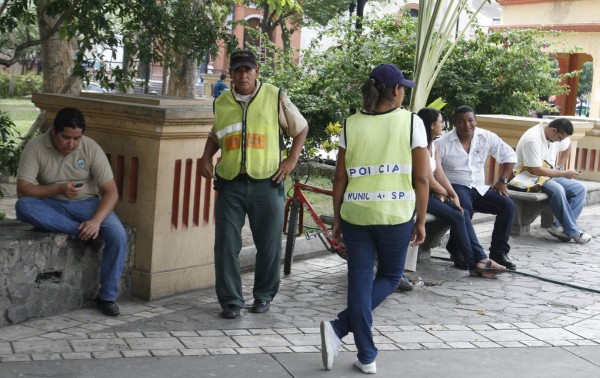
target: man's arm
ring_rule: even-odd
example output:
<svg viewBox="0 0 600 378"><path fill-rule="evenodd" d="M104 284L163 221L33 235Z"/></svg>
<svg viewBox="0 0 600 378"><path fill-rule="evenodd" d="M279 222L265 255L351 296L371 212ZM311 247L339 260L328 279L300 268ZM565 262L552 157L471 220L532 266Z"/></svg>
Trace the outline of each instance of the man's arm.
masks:
<svg viewBox="0 0 600 378"><path fill-rule="evenodd" d="M113 210L118 200L118 193L115 181L112 179L99 186L99 189L101 198L97 209L92 218L86 221L82 222L79 226L80 235L79 236L81 240L95 239L98 237L101 224L104 220Z"/></svg>
<svg viewBox="0 0 600 378"><path fill-rule="evenodd" d="M290 151L288 155L281 163L279 169L273 179L275 181L279 183L287 177L294 169L299 158L307 136L308 132L308 127L305 127L299 134L294 137Z"/></svg>
<svg viewBox="0 0 600 378"><path fill-rule="evenodd" d="M41 199L54 197L60 195L62 195L69 199L75 199L78 193L81 189L75 187L75 182L56 183L47 185L37 185L22 179L17 179L17 195L19 198L24 197L32 197Z"/></svg>
<svg viewBox="0 0 600 378"><path fill-rule="evenodd" d="M202 177L207 178L215 178L214 169L212 162L213 156L217 153L220 148L218 144L213 139L209 137L206 142L203 154L199 162L200 173Z"/></svg>

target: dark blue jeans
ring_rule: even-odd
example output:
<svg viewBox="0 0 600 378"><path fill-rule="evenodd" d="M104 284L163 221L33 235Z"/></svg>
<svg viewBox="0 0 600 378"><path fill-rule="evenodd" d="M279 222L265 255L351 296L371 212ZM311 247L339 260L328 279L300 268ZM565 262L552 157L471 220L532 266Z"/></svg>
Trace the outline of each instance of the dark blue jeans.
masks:
<svg viewBox="0 0 600 378"><path fill-rule="evenodd" d="M17 219L35 226L46 231L66 233L74 240L79 240L79 232L78 228L81 222L91 219L97 210L99 203L99 198L91 198L84 200L76 200L72 201L51 199L39 199L31 197L21 197L16 204ZM104 242L104 246L100 271L100 288L98 292L98 298L108 301L114 301L118 295L118 287L123 269L127 243L127 237L125 229L115 213L111 212L101 224L99 234Z"/></svg>
<svg viewBox="0 0 600 378"><path fill-rule="evenodd" d="M388 295L394 292L402 277L407 250L414 223L411 221L400 225L360 226L351 224L342 220L341 226L347 251L348 277L348 283L347 308L338 314L337 318L332 323L333 328L340 339L352 331L358 352L358 359L361 363L366 364L373 362L377 355L377 349L374 344L371 328L372 324L372 311L380 305ZM377 273L373 273L376 256L377 258Z"/></svg>
<svg viewBox="0 0 600 378"><path fill-rule="evenodd" d="M483 196L474 188L456 184L452 185L459 198L462 207L472 220L475 211L483 213L492 214L496 215L490 248L490 258L494 259L494 257L504 253L509 253L510 247L508 241L510 236L515 208L514 204L508 196L504 196L495 191L490 189ZM448 251L458 251L458 243L456 240L457 236L451 231L447 247Z"/></svg>
<svg viewBox="0 0 600 378"><path fill-rule="evenodd" d="M451 251L451 253L460 252L471 269L476 268L476 263L487 258L487 256L484 251L478 240L473 227L469 213L464 214L460 212L450 204L442 202L435 198L430 196L428 203L427 212L448 222L451 226L451 233L454 237L453 241L455 245L456 250Z"/></svg>

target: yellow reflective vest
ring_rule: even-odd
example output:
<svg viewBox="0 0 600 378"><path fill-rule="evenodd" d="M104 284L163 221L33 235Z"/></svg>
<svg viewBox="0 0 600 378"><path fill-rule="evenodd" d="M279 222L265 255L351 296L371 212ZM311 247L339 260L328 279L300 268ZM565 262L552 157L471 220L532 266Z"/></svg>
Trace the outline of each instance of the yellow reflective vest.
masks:
<svg viewBox="0 0 600 378"><path fill-rule="evenodd" d="M358 113L346 119L344 127L346 144L345 164L348 176L348 181L340 212L342 219L356 225L393 225L405 223L413 217L416 201L412 181L412 112L400 109L396 109L387 113L379 114Z"/></svg>
<svg viewBox="0 0 600 378"><path fill-rule="evenodd" d="M281 133L279 123L279 100L280 90L274 86L266 83L262 83L256 94L245 109L234 97L233 90L225 92L214 101L214 119L215 131L218 138L221 151L221 158L216 167L217 176L230 181L240 174L241 167L245 166L247 175L255 179L267 179L275 174L279 166L281 158L280 141Z"/></svg>

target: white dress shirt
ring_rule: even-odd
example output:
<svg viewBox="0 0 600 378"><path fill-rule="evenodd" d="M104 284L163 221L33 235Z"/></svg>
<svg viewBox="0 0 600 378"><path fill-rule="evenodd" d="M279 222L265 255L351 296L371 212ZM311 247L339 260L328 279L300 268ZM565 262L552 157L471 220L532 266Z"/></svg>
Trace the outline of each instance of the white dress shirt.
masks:
<svg viewBox="0 0 600 378"><path fill-rule="evenodd" d="M473 138L471 142L470 151L467 153L461 143L455 129L443 135L434 141L438 150L442 166L447 177L451 183L475 188L481 195L485 194L489 188L485 183L485 163L489 155L493 156L498 163L516 163L517 157L515 151L498 136L494 133L480 128L475 128Z"/></svg>

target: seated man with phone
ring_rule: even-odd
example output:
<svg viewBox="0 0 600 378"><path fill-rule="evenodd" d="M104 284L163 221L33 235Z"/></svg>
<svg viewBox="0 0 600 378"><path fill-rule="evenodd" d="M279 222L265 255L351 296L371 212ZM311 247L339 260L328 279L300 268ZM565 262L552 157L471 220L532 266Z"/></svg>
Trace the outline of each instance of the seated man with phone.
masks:
<svg viewBox="0 0 600 378"><path fill-rule="evenodd" d="M45 134L35 137L26 145L19 163L17 178L17 194L19 198L16 204L17 219L47 231L66 233L74 240L88 241L100 238L105 242L100 270L100 286L96 300L97 307L107 316L118 316L120 312L115 300L118 295L118 287L124 263L127 241L126 231L118 218L113 211L118 199L118 192L107 156L99 145L93 140L83 135L85 128L85 120L83 114L76 108L64 108L57 113L52 126Z"/></svg>
<svg viewBox="0 0 600 378"><path fill-rule="evenodd" d="M542 185L541 190L548 195L551 209L555 217L554 224L548 228L548 232L559 240L566 242L573 240L579 244L585 244L591 240L591 236L579 228L576 223L586 201L587 188L573 178L579 177L580 171L558 169L544 166L544 161L554 165L558 154L569 148L570 137L574 131L572 123L568 119L558 118L547 124L541 123L527 130L520 139L516 147L517 159L516 169L523 167L530 173L537 176L546 176L551 178Z"/></svg>

